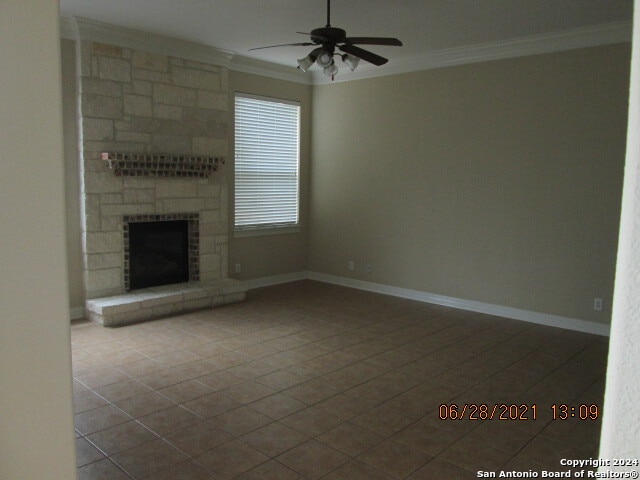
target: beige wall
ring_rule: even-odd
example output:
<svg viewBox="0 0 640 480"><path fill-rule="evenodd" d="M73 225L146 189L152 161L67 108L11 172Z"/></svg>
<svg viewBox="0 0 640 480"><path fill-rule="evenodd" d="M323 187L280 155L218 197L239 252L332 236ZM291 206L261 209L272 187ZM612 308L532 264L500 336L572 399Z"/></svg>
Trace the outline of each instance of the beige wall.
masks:
<svg viewBox="0 0 640 480"><path fill-rule="evenodd" d="M77 111L75 63L75 41L63 39L61 43L63 113L64 133L65 201L67 232L67 254L68 262L70 307L79 311L84 307L85 296L82 273L83 271L82 258L80 208L80 179L78 153Z"/></svg>
<svg viewBox="0 0 640 480"><path fill-rule="evenodd" d="M604 323L610 318L625 143L630 45L615 45L320 86L314 89L310 248L309 270L463 299ZM605 312L593 312L593 297L605 298ZM347 269L348 260L356 261L355 273Z"/></svg>
<svg viewBox="0 0 640 480"><path fill-rule="evenodd" d="M628 138L621 217L619 250L617 264L613 314L607 366L606 386L599 458L640 458L640 444L638 440L640 421L640 410L636 407L640 393L640 385L638 345L640 341L640 325L638 321L640 309L640 218L640 49L640 1L635 1L633 49L628 125ZM637 466L624 466L616 469L638 472ZM600 471L608 471L611 467L602 467Z"/></svg>
<svg viewBox="0 0 640 480"><path fill-rule="evenodd" d="M2 224L0 231L0 339L0 478L9 480L74 479L76 475L72 404L71 369L65 234L62 110L60 71L59 13L57 0L36 0L28 2L3 1L0 10L0 135L2 174L0 178L0 216Z"/></svg>
<svg viewBox="0 0 640 480"><path fill-rule="evenodd" d="M230 153L226 168L227 174L233 177L233 160L234 156L233 145L233 124L234 96L236 92L247 93L297 101L301 103L300 196L300 218L301 228L300 232L264 236L242 237L234 237L232 231L229 246L229 276L243 280L254 279L303 271L307 270L308 244L309 180L310 170L311 118L311 86L268 78L234 71L229 71L229 93L230 129L229 136ZM234 185L233 178L229 178L229 216L232 230L234 218ZM235 266L239 262L243 270L240 274L235 273Z"/></svg>
<svg viewBox="0 0 640 480"><path fill-rule="evenodd" d="M301 233L250 237L229 237L229 276L249 280L309 270L442 295L608 324L610 316L625 141L629 45L615 45L312 87L234 71L229 71L230 151L226 171L230 194L229 213L233 220L233 93L237 91L300 101L302 105L301 189ZM77 210L73 203L77 197L76 145L66 126L68 241L71 307L83 307ZM73 43L62 41L65 99L71 98ZM65 102L65 125L75 124L75 110ZM604 312L592 310L593 297L604 297ZM356 261L356 272L347 270L348 260ZM242 264L242 273L235 274L236 263Z"/></svg>

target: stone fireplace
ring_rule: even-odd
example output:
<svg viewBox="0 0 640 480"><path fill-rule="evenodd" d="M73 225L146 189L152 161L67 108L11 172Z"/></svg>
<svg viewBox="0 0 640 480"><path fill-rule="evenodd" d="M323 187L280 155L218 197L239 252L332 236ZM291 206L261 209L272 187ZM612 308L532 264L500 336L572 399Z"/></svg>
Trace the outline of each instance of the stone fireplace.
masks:
<svg viewBox="0 0 640 480"><path fill-rule="evenodd" d="M105 325L114 325L142 320L172 313L242 300L246 291L243 284L228 278L228 245L227 190L224 173L224 158L227 153L227 67L80 39L77 43L78 73L78 102L83 262L87 312L90 318ZM181 221L188 222L188 278L183 282L145 288L131 286L129 227L138 222Z"/></svg>

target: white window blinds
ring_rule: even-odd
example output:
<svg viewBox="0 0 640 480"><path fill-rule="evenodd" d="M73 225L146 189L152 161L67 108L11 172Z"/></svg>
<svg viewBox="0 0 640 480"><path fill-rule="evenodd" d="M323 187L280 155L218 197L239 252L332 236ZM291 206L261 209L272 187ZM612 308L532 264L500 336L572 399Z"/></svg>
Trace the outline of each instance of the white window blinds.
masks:
<svg viewBox="0 0 640 480"><path fill-rule="evenodd" d="M242 94L237 94L235 100L235 229L264 228L298 225L299 183L298 179L299 161L299 122L300 108L299 103Z"/></svg>

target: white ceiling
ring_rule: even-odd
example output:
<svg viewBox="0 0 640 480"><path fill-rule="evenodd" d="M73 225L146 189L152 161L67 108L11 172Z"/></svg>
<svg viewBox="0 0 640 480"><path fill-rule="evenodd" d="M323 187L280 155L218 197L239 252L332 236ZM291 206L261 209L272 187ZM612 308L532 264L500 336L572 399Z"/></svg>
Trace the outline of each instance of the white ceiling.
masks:
<svg viewBox="0 0 640 480"><path fill-rule="evenodd" d="M633 0L333 0L331 7L331 25L346 29L348 36L375 36L396 37L403 41L404 47L372 46L363 47L390 59L390 65L449 49L514 40L519 38L613 24L631 24ZM62 17L79 17L189 41L233 52L238 55L282 65L297 66L296 59L305 56L313 47L287 47L250 51L250 48L278 44L308 41L308 36L296 34L326 25L326 0L59 0Z"/></svg>

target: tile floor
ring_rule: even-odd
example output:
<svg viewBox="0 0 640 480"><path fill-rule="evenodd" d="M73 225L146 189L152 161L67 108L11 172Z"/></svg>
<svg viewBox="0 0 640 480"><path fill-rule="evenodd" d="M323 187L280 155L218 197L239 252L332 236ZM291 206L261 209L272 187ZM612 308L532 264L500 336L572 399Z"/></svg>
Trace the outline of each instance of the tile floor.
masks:
<svg viewBox="0 0 640 480"><path fill-rule="evenodd" d="M477 472L568 470L558 464L561 458L582 459L597 455L600 421L580 418L594 413L579 405L602 405L608 338L473 313L309 281L252 290L244 303L113 329L82 322L72 324L75 420L79 479L217 480L362 479L477 479ZM576 417L552 421L553 403L576 407ZM441 405L457 404L460 420L440 419ZM493 419L469 420L469 414L487 418L498 404L526 406L497 409ZM524 418L513 420L497 420L500 413Z"/></svg>

